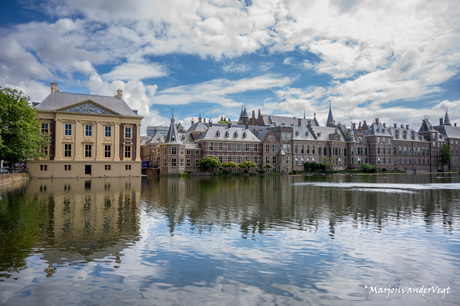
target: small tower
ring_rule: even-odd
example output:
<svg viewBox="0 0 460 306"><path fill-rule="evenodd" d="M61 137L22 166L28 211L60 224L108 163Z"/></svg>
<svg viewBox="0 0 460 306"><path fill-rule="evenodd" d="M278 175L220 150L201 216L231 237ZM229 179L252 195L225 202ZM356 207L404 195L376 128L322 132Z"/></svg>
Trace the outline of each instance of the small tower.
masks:
<svg viewBox="0 0 460 306"><path fill-rule="evenodd" d="M327 127L335 127L336 125L335 126L335 121L333 117L331 106L331 103L329 103L329 111L326 124Z"/></svg>
<svg viewBox="0 0 460 306"><path fill-rule="evenodd" d="M446 110L444 122L444 126L445 125L451 126L450 120L448 114L447 110Z"/></svg>
<svg viewBox="0 0 460 306"><path fill-rule="evenodd" d="M185 171L185 144L183 144L181 140L181 136L178 131L175 122L174 116L172 115L170 124L164 143L160 144L160 173L169 174L177 174L181 173Z"/></svg>

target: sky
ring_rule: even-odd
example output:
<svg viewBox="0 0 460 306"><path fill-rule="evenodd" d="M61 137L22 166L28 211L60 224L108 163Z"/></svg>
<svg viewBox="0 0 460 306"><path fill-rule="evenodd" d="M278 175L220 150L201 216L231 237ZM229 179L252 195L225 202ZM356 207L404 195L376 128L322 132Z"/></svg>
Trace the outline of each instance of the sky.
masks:
<svg viewBox="0 0 460 306"><path fill-rule="evenodd" d="M303 117L311 118L315 115L321 125L325 125L330 104L336 121L349 127L351 122L372 122L375 117L388 124L408 124L418 131L423 118L427 117L436 126L447 110L452 123L460 121L460 0L406 0L394 1L356 0L164 0L11 0L2 2L0 13L0 86L20 89L34 101L42 101L50 92L50 82L57 82L59 91L114 96L117 89L122 89L124 101L143 116L141 134L148 125L169 125L173 109L175 119L188 127L192 118L196 121L199 115L215 122L222 116L237 121L242 106L257 113Z"/></svg>

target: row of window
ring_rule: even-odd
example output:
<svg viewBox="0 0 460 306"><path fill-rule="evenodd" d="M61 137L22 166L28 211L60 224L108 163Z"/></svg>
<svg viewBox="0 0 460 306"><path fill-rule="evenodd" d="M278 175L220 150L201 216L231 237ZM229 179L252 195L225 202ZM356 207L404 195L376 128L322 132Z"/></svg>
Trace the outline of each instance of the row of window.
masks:
<svg viewBox="0 0 460 306"><path fill-rule="evenodd" d="M84 154L85 158L90 158L92 157L93 145L91 144L85 144ZM64 157L68 157L68 158L72 157L72 144L66 144L68 143L64 144ZM111 158L112 145L105 145L104 148L104 157L107 158ZM131 158L131 146L125 146L124 149L124 157L127 158Z"/></svg>
<svg viewBox="0 0 460 306"><path fill-rule="evenodd" d="M223 151L225 150L228 152L234 151L239 152L239 151L252 152L258 152L258 144L251 144L247 143L245 144L235 143L237 144L229 143L217 143L209 142L208 145L208 150L211 151L215 150L219 151Z"/></svg>
<svg viewBox="0 0 460 306"><path fill-rule="evenodd" d="M64 165L64 171L71 171L72 168L70 167L73 165ZM40 171L47 171L47 165L40 165ZM111 165L104 165L106 171L111 171ZM125 165L125 170L131 170L131 165Z"/></svg>
<svg viewBox="0 0 460 306"><path fill-rule="evenodd" d="M84 135L88 137L94 136L93 135L93 125L87 124L84 127ZM72 134L72 124L70 123L65 123L64 126L64 135L67 136L71 136ZM124 138L128 139L132 138L132 127L125 127L124 132ZM112 137L112 126L104 126L104 136L107 137ZM41 132L44 134L49 133L49 123L43 122L42 125Z"/></svg>

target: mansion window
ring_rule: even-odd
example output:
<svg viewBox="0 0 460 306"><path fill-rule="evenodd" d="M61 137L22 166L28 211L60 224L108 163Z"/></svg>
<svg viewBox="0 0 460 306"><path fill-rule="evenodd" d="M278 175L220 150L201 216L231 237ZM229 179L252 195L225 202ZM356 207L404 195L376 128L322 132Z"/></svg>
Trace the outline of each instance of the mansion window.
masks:
<svg viewBox="0 0 460 306"><path fill-rule="evenodd" d="M71 157L72 153L71 155L72 148L72 144L64 144L64 157Z"/></svg>
<svg viewBox="0 0 460 306"><path fill-rule="evenodd" d="M163 167L167 167L167 160L165 157L163 160Z"/></svg>
<svg viewBox="0 0 460 306"><path fill-rule="evenodd" d="M105 145L105 149L104 153L105 151L105 156L106 158L110 158L111 156L111 145Z"/></svg>
<svg viewBox="0 0 460 306"><path fill-rule="evenodd" d="M131 146L125 146L124 155L125 158L131 158Z"/></svg>
<svg viewBox="0 0 460 306"><path fill-rule="evenodd" d="M191 167L191 160L189 159L187 159L186 162L187 167Z"/></svg>
<svg viewBox="0 0 460 306"><path fill-rule="evenodd" d="M125 170L129 171L130 169L131 171L131 165L125 165Z"/></svg>
<svg viewBox="0 0 460 306"><path fill-rule="evenodd" d="M241 150L240 143L237 143L237 147L236 151L239 152Z"/></svg>
<svg viewBox="0 0 460 306"><path fill-rule="evenodd" d="M40 165L40 171L47 171L47 165Z"/></svg>
<svg viewBox="0 0 460 306"><path fill-rule="evenodd" d="M214 143L210 142L208 144L208 150L211 151L213 150L213 144Z"/></svg>
<svg viewBox="0 0 460 306"><path fill-rule="evenodd" d="M199 167L200 166L199 163L199 159L196 159L195 162L195 167Z"/></svg>
<svg viewBox="0 0 460 306"><path fill-rule="evenodd" d="M265 152L269 152L270 150L270 146L271 145L267 144L265 146Z"/></svg>
<svg viewBox="0 0 460 306"><path fill-rule="evenodd" d="M105 137L111 137L112 127L110 126L105 126Z"/></svg>
<svg viewBox="0 0 460 306"><path fill-rule="evenodd" d="M273 144L272 147L272 152L276 152L277 145L275 144Z"/></svg>
<svg viewBox="0 0 460 306"><path fill-rule="evenodd" d="M71 136L72 134L72 124L66 123L64 127L64 135L67 136Z"/></svg>
<svg viewBox="0 0 460 306"><path fill-rule="evenodd" d="M186 155L191 155L191 150L186 150Z"/></svg>
<svg viewBox="0 0 460 306"><path fill-rule="evenodd" d="M92 154L92 145L90 144L85 144L85 157L87 158L91 158Z"/></svg>
<svg viewBox="0 0 460 306"><path fill-rule="evenodd" d="M85 125L85 136L89 136L88 137L92 136L92 125Z"/></svg>
<svg viewBox="0 0 460 306"><path fill-rule="evenodd" d="M49 123L42 123L41 126L41 133L43 134L47 134L49 131Z"/></svg>
<svg viewBox="0 0 460 306"><path fill-rule="evenodd" d="M258 144L254 144L254 152L257 152L258 150Z"/></svg>
<svg viewBox="0 0 460 306"><path fill-rule="evenodd" d="M269 135L269 141L272 142L274 141L273 135Z"/></svg>
<svg viewBox="0 0 460 306"><path fill-rule="evenodd" d="M64 165L64 170L67 171L71 171L71 165Z"/></svg>
<svg viewBox="0 0 460 306"><path fill-rule="evenodd" d="M131 138L132 136L132 127L125 127L125 138Z"/></svg>
<svg viewBox="0 0 460 306"><path fill-rule="evenodd" d="M248 144L246 144L246 152L249 152L250 150L250 145Z"/></svg>
<svg viewBox="0 0 460 306"><path fill-rule="evenodd" d="M270 163L270 156L266 156L266 162L265 160L266 164L268 164Z"/></svg>
<svg viewBox="0 0 460 306"><path fill-rule="evenodd" d="M232 150L232 144L230 143L228 143L228 146L227 151L231 152Z"/></svg>
<svg viewBox="0 0 460 306"><path fill-rule="evenodd" d="M110 171L111 169L111 165L105 165L105 169L106 171Z"/></svg>
<svg viewBox="0 0 460 306"><path fill-rule="evenodd" d="M167 148L168 147L164 146L162 148L162 153L163 155L167 155Z"/></svg>
<svg viewBox="0 0 460 306"><path fill-rule="evenodd" d="M223 146L222 143L218 143L218 147L219 151L222 151L223 150Z"/></svg>
<svg viewBox="0 0 460 306"><path fill-rule="evenodd" d="M177 155L177 147L176 146L172 146L171 149L171 154L173 155Z"/></svg>
<svg viewBox="0 0 460 306"><path fill-rule="evenodd" d="M276 156L273 156L272 159L272 164L275 165L276 163Z"/></svg>
<svg viewBox="0 0 460 306"><path fill-rule="evenodd" d="M171 165L172 167L176 167L177 165L177 163L176 158L172 158L171 161Z"/></svg>

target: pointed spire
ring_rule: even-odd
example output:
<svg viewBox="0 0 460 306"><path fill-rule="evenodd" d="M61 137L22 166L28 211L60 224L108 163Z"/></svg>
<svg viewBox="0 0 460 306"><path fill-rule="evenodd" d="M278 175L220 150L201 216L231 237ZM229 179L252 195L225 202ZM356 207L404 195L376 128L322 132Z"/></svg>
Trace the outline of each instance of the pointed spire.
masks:
<svg viewBox="0 0 460 306"><path fill-rule="evenodd" d="M444 125L449 125L449 126L451 125L450 120L448 115L448 111L446 110L444 122Z"/></svg>
<svg viewBox="0 0 460 306"><path fill-rule="evenodd" d="M326 124L327 127L334 127L335 125L335 121L332 114L331 103L330 101L329 106L329 112Z"/></svg>
<svg viewBox="0 0 460 306"><path fill-rule="evenodd" d="M306 113L304 108L304 119L306 119Z"/></svg>
<svg viewBox="0 0 460 306"><path fill-rule="evenodd" d="M179 134L176 127L175 122L173 111L173 108L172 110L172 114L170 126L168 130L167 135L165 139L165 143L173 143L182 144L181 140L180 139Z"/></svg>

